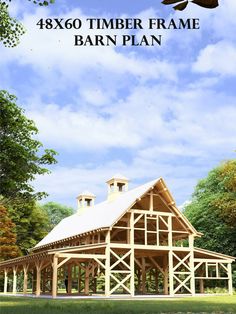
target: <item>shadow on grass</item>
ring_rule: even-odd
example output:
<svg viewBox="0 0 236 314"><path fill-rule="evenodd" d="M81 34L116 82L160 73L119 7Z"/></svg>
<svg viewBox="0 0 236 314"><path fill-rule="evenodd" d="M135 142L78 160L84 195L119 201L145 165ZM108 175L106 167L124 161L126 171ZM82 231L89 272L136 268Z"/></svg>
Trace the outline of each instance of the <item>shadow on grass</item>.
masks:
<svg viewBox="0 0 236 314"><path fill-rule="evenodd" d="M191 298L170 300L147 300L143 301L139 300L77 300L50 300L20 297L0 297L1 306L0 314L58 314L62 313L66 314L79 313L108 314L127 314L142 313L142 314L163 313L219 313L223 314L228 313L236 313L236 296L211 296L213 297Z"/></svg>

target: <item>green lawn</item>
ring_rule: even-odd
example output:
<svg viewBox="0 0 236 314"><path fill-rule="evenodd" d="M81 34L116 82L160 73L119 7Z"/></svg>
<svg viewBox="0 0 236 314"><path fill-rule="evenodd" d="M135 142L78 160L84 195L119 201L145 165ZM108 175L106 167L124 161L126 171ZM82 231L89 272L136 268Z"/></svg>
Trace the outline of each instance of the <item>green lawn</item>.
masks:
<svg viewBox="0 0 236 314"><path fill-rule="evenodd" d="M0 296L0 314L54 314L61 313L65 314L70 313L80 313L117 314L142 313L193 313L219 313L223 314L228 313L236 313L236 295L232 296L227 296L193 297L174 299L144 300L146 301L136 300L63 300L41 299L22 297L14 297Z"/></svg>

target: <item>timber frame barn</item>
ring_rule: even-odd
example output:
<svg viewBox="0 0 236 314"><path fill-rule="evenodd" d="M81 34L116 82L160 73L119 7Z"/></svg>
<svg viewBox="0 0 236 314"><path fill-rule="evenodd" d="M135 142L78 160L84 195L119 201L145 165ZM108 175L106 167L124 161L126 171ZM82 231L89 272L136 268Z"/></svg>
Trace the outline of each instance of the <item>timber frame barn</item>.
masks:
<svg viewBox="0 0 236 314"><path fill-rule="evenodd" d="M107 181L108 189L108 196L107 201L94 205L95 195L86 191L78 196L78 212L64 219L25 256L5 261L0 263L0 269L4 274L4 293L8 293L8 283L10 278L13 287L10 292L16 293L17 279L21 272L23 279L23 294L34 293L37 297L41 294L49 294L54 298L61 294L62 288L67 277L67 290L69 295L91 295L98 294L107 297L116 294L126 294L132 296L140 294L164 294L172 296L179 294L190 294L203 293L207 283L214 281L223 281L228 290L229 295L233 293L231 264L235 261L234 257L194 247L194 239L201 236L176 206L175 202L162 178L150 182L128 191L128 179L121 175L116 175ZM29 292L29 286L33 289Z"/></svg>

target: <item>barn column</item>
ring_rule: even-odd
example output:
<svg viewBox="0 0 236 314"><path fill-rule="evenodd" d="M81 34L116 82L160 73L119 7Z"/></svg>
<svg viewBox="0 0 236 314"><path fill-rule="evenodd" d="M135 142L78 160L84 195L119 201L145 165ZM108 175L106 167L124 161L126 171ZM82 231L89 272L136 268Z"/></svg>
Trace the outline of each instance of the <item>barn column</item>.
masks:
<svg viewBox="0 0 236 314"><path fill-rule="evenodd" d="M28 264L24 264L23 267L24 276L23 289L23 294L27 294L28 282L28 269L29 265Z"/></svg>
<svg viewBox="0 0 236 314"><path fill-rule="evenodd" d="M6 269L4 269L4 293L6 294L7 293L8 279L8 270Z"/></svg>
<svg viewBox="0 0 236 314"><path fill-rule="evenodd" d="M86 263L85 272L85 279L84 288L84 292L87 296L89 293L89 277L90 273L89 269L89 265L90 264Z"/></svg>
<svg viewBox="0 0 236 314"><path fill-rule="evenodd" d="M35 292L36 296L40 296L41 290L41 277L42 261L41 263L37 262L36 265L36 288Z"/></svg>
<svg viewBox="0 0 236 314"><path fill-rule="evenodd" d="M109 230L106 235L106 248L105 253L106 257L105 266L105 295L106 297L110 296L110 230Z"/></svg>
<svg viewBox="0 0 236 314"><path fill-rule="evenodd" d="M81 268L82 267L78 266L78 291L79 295L81 291Z"/></svg>
<svg viewBox="0 0 236 314"><path fill-rule="evenodd" d="M142 278L141 280L142 284L141 289L142 287L142 293L145 294L146 292L146 268L145 257L142 257L142 265L141 278Z"/></svg>
<svg viewBox="0 0 236 314"><path fill-rule="evenodd" d="M41 287L40 289L41 285L41 269L39 269L41 268L37 269L36 276L36 296L39 296L41 292Z"/></svg>
<svg viewBox="0 0 236 314"><path fill-rule="evenodd" d="M37 274L36 276L36 271L34 268L32 271L32 294L36 292L36 278Z"/></svg>
<svg viewBox="0 0 236 314"><path fill-rule="evenodd" d="M169 295L172 296L174 295L174 280L173 263L173 251L171 250L170 249L168 255L169 271Z"/></svg>
<svg viewBox="0 0 236 314"><path fill-rule="evenodd" d="M13 294L16 294L17 278L17 266L14 266L13 269Z"/></svg>
<svg viewBox="0 0 236 314"><path fill-rule="evenodd" d="M168 258L166 255L163 257L163 261L164 277L163 288L165 296L166 295L168 295Z"/></svg>
<svg viewBox="0 0 236 314"><path fill-rule="evenodd" d="M52 279L52 297L55 298L56 298L57 294L57 281L58 271L57 267L58 263L58 256L56 255L54 255L53 260L53 268L52 272L53 270Z"/></svg>
<svg viewBox="0 0 236 314"><path fill-rule="evenodd" d="M169 251L168 255L169 273L169 295L173 296L174 294L174 278L173 263L173 259L172 234L172 218L170 215L168 218L168 241Z"/></svg>
<svg viewBox="0 0 236 314"><path fill-rule="evenodd" d="M228 276L228 291L229 295L233 295L233 291L232 278L232 267L231 263L229 263L227 264Z"/></svg>
<svg viewBox="0 0 236 314"><path fill-rule="evenodd" d="M134 296L135 294L135 282L134 278L135 272L134 252L134 214L132 211L130 218L130 243L131 247L130 262L130 270L131 274L130 283L130 290L131 296Z"/></svg>
<svg viewBox="0 0 236 314"><path fill-rule="evenodd" d="M67 272L68 276L68 294L71 294L72 290L72 264L68 264L68 274Z"/></svg>
<svg viewBox="0 0 236 314"><path fill-rule="evenodd" d="M203 279L200 279L200 293L203 294L204 292L204 283Z"/></svg>
<svg viewBox="0 0 236 314"><path fill-rule="evenodd" d="M194 237L191 233L191 235L189 235L189 241L190 253L189 264L191 275L190 282L190 286L191 294L194 295L195 295L195 279L194 262Z"/></svg>

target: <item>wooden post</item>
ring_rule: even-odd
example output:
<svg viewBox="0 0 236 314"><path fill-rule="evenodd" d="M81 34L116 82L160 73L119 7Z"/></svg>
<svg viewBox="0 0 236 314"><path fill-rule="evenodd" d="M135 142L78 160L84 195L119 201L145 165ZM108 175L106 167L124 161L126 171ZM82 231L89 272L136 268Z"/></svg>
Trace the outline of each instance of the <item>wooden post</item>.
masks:
<svg viewBox="0 0 236 314"><path fill-rule="evenodd" d="M167 295L168 295L168 258L166 254L163 258L163 262L164 276L164 281L163 286L164 284L163 290L164 288L164 294Z"/></svg>
<svg viewBox="0 0 236 314"><path fill-rule="evenodd" d="M168 269L166 268L164 275L164 294L167 295L168 295Z"/></svg>
<svg viewBox="0 0 236 314"><path fill-rule="evenodd" d="M172 247L173 243L172 242L172 218L170 215L168 218L168 246L171 247Z"/></svg>
<svg viewBox="0 0 236 314"><path fill-rule="evenodd" d="M36 293L35 291L36 296L40 296L41 290L41 272L42 264L40 263L38 264L36 264Z"/></svg>
<svg viewBox="0 0 236 314"><path fill-rule="evenodd" d="M229 295L233 295L233 291L232 278L232 267L231 263L229 263L227 264L228 276L228 291Z"/></svg>
<svg viewBox="0 0 236 314"><path fill-rule="evenodd" d="M145 257L142 257L142 274L141 272L142 280L142 293L145 294L146 292L146 270Z"/></svg>
<svg viewBox="0 0 236 314"><path fill-rule="evenodd" d="M24 266L23 264L24 277L23 290L23 294L27 294L28 280L28 266L30 265L25 264Z"/></svg>
<svg viewBox="0 0 236 314"><path fill-rule="evenodd" d="M35 269L32 269L32 294L36 292L36 275L37 277L36 270Z"/></svg>
<svg viewBox="0 0 236 314"><path fill-rule="evenodd" d="M78 267L78 291L79 295L81 291L81 269L79 265Z"/></svg>
<svg viewBox="0 0 236 314"><path fill-rule="evenodd" d="M168 245L170 249L168 255L169 274L169 295L172 296L174 295L174 278L173 265L173 261L172 240L172 218L170 215L168 218Z"/></svg>
<svg viewBox="0 0 236 314"><path fill-rule="evenodd" d="M134 278L135 274L135 270L134 253L134 214L132 211L130 218L130 243L131 247L130 262L130 270L131 274L130 281L130 288L131 296L134 296L135 294L135 282Z"/></svg>
<svg viewBox="0 0 236 314"><path fill-rule="evenodd" d="M52 284L52 297L55 298L56 298L57 294L57 270L58 260L58 256L56 255L54 255L53 260L53 266L52 264L53 269Z"/></svg>
<svg viewBox="0 0 236 314"><path fill-rule="evenodd" d="M200 293L203 294L204 292L204 283L203 279L200 279Z"/></svg>
<svg viewBox="0 0 236 314"><path fill-rule="evenodd" d="M173 263L173 253L172 255L173 251L171 250L169 250L168 256L169 272L169 294L170 296L174 296L174 280Z"/></svg>
<svg viewBox="0 0 236 314"><path fill-rule="evenodd" d="M89 277L90 273L89 272L89 266L90 265L86 264L85 271L85 278L84 291L85 295L88 295L89 293Z"/></svg>
<svg viewBox="0 0 236 314"><path fill-rule="evenodd" d="M17 268L15 265L13 268L13 294L16 294L17 278Z"/></svg>
<svg viewBox="0 0 236 314"><path fill-rule="evenodd" d="M150 197L149 210L152 211L153 211L153 189L150 193Z"/></svg>
<svg viewBox="0 0 236 314"><path fill-rule="evenodd" d="M190 284L191 294L194 295L195 295L195 279L194 262L194 237L191 233L189 236L189 240L190 256L190 261L189 263L191 275Z"/></svg>
<svg viewBox="0 0 236 314"><path fill-rule="evenodd" d="M106 297L110 296L110 230L108 230L106 236L106 246L105 253L106 257L105 266L105 295Z"/></svg>
<svg viewBox="0 0 236 314"><path fill-rule="evenodd" d="M68 264L68 274L67 272L68 276L68 294L71 294L72 290L72 264Z"/></svg>
<svg viewBox="0 0 236 314"><path fill-rule="evenodd" d="M128 244L132 243L130 242L131 240L130 241L131 233L131 217L132 213L130 213L130 216L127 222L127 233L126 237L127 235L127 239L126 243Z"/></svg>
<svg viewBox="0 0 236 314"><path fill-rule="evenodd" d="M7 269L4 269L4 294L8 293L7 292L8 280L8 273Z"/></svg>

